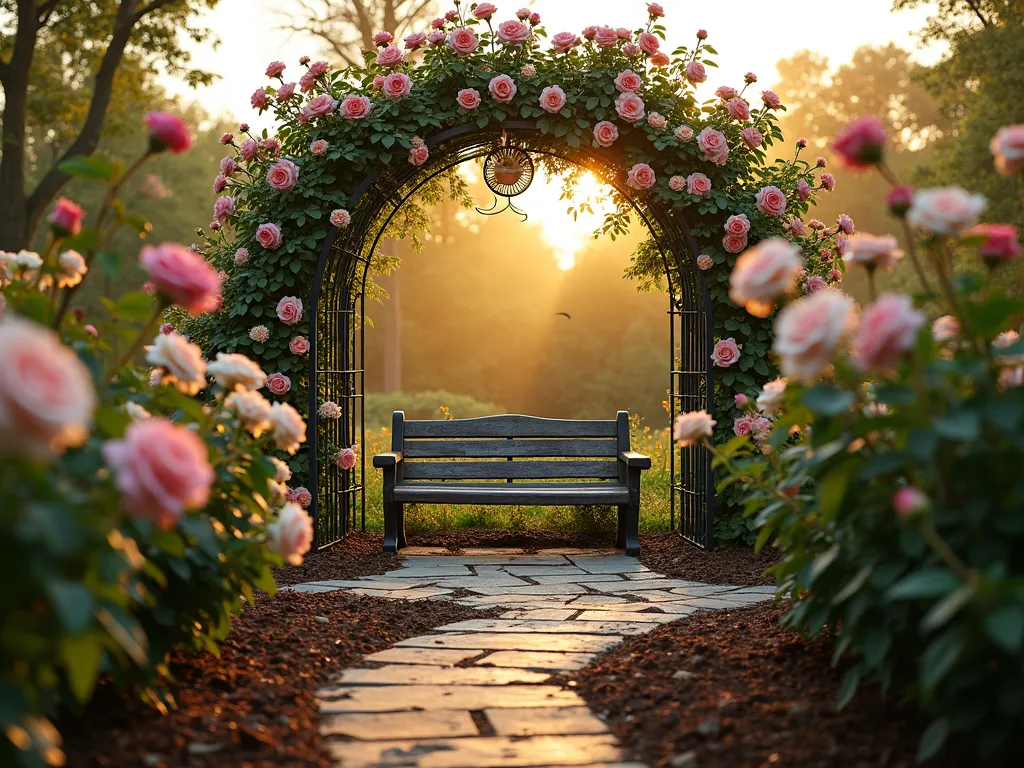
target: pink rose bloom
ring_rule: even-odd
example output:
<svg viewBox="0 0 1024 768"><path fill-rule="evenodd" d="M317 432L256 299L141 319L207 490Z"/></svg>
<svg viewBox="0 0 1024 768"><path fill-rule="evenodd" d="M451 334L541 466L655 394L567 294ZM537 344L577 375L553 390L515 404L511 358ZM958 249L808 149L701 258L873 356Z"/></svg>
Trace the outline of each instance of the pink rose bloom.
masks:
<svg viewBox="0 0 1024 768"><path fill-rule="evenodd" d="M687 180L685 177L678 175L673 175L669 181L669 186L672 191L677 192L683 191L687 185Z"/></svg>
<svg viewBox="0 0 1024 768"><path fill-rule="evenodd" d="M738 393L734 395L734 402L737 407L742 407L749 401L749 397L743 393Z"/></svg>
<svg viewBox="0 0 1024 768"><path fill-rule="evenodd" d="M658 52L650 57L650 62L653 66L661 68L662 67L667 67L671 62L671 58L663 52Z"/></svg>
<svg viewBox="0 0 1024 768"><path fill-rule="evenodd" d="M541 19L539 13L534 12L530 14L529 19L532 25L536 25L540 23Z"/></svg>
<svg viewBox="0 0 1024 768"><path fill-rule="evenodd" d="M788 223L788 227L790 231L794 236L801 237L805 236L807 232L804 222L799 217L793 217Z"/></svg>
<svg viewBox="0 0 1024 768"><path fill-rule="evenodd" d="M826 281L821 276L813 275L807 279L806 286L807 293L812 293L823 289L827 287Z"/></svg>
<svg viewBox="0 0 1024 768"><path fill-rule="evenodd" d="M159 333L162 335L168 335L174 332L175 330L174 326L170 323L162 323L159 329Z"/></svg>
<svg viewBox="0 0 1024 768"><path fill-rule="evenodd" d="M155 285L157 292L194 316L210 310L216 306L220 292L220 281L215 271L201 256L180 245L172 243L164 243L157 246L143 246L139 257L140 265Z"/></svg>
<svg viewBox="0 0 1024 768"><path fill-rule="evenodd" d="M785 376L806 382L812 381L824 372L831 364L839 349L840 345L856 324L856 314L854 302L851 298L836 290L825 290L811 294L794 302L783 309L776 320L773 349L780 358L782 371Z"/></svg>
<svg viewBox="0 0 1024 768"><path fill-rule="evenodd" d="M969 193L960 187L950 187L919 190L914 195L912 204L906 215L907 222L913 227L920 228L937 235L955 235L974 225L986 206L986 201L983 196Z"/></svg>
<svg viewBox="0 0 1024 768"><path fill-rule="evenodd" d="M391 68L400 65L404 59L404 57L400 49L394 46L388 46L379 51L376 58L376 63L378 66Z"/></svg>
<svg viewBox="0 0 1024 768"><path fill-rule="evenodd" d="M222 134L219 140L220 144L224 145L228 145L232 143L234 139L234 134L227 132Z"/></svg>
<svg viewBox="0 0 1024 768"><path fill-rule="evenodd" d="M747 248L748 242L747 235L727 234L723 239L723 247L730 253L734 254L743 252Z"/></svg>
<svg viewBox="0 0 1024 768"><path fill-rule="evenodd" d="M651 127L656 130L661 130L665 128L667 124L667 119L661 114L653 111L648 117L648 122Z"/></svg>
<svg viewBox="0 0 1024 768"><path fill-rule="evenodd" d="M965 237L974 238L982 238L982 242L978 246L978 252L980 256L987 264L992 265L1013 261L1019 258L1024 251L1019 241L1019 232L1015 226L1007 224L979 224L964 233Z"/></svg>
<svg viewBox="0 0 1024 768"><path fill-rule="evenodd" d="M235 202L233 197L228 196L219 197L215 202L214 209L214 219L222 223L235 213Z"/></svg>
<svg viewBox="0 0 1024 768"><path fill-rule="evenodd" d="M84 209L66 197L61 197L57 201L50 218L51 225L58 235L64 237L77 235L81 229L81 223L85 213Z"/></svg>
<svg viewBox="0 0 1024 768"><path fill-rule="evenodd" d="M796 186L796 192L801 202L807 201L812 195L813 191L808 182L804 179L800 179Z"/></svg>
<svg viewBox="0 0 1024 768"><path fill-rule="evenodd" d="M320 60L310 65L307 71L314 77L319 77L325 74L329 71L329 62Z"/></svg>
<svg viewBox="0 0 1024 768"><path fill-rule="evenodd" d="M275 138L271 138L263 141L262 144L263 148L269 151L273 156L277 156L280 154L281 146L279 140Z"/></svg>
<svg viewBox="0 0 1024 768"><path fill-rule="evenodd" d="M736 419L734 422L733 431L736 436L745 436L750 434L755 417L751 414L744 414Z"/></svg>
<svg viewBox="0 0 1024 768"><path fill-rule="evenodd" d="M280 159L268 170L267 181L270 186L279 191L286 192L292 190L296 184L299 171L297 166L291 161L286 159Z"/></svg>
<svg viewBox="0 0 1024 768"><path fill-rule="evenodd" d="M800 250L784 238L772 237L749 249L738 258L730 278L730 299L756 317L769 317L778 297L792 292L802 265Z"/></svg>
<svg viewBox="0 0 1024 768"><path fill-rule="evenodd" d="M236 171L238 167L233 157L227 156L221 159L220 166L221 174L225 176L231 176Z"/></svg>
<svg viewBox="0 0 1024 768"><path fill-rule="evenodd" d="M239 266L243 266L248 263L249 253L246 248L239 248L236 252L234 258L234 263Z"/></svg>
<svg viewBox="0 0 1024 768"><path fill-rule="evenodd" d="M428 35L427 38L428 42L433 46L439 46L447 40L447 35L442 31L435 30Z"/></svg>
<svg viewBox="0 0 1024 768"><path fill-rule="evenodd" d="M302 106L299 118L301 122L307 122L313 118L327 115L333 112L337 106L337 101L329 94L324 93L315 97Z"/></svg>
<svg viewBox="0 0 1024 768"><path fill-rule="evenodd" d="M830 173L821 173L820 180L821 187L827 191L832 191L835 189L836 183L835 177Z"/></svg>
<svg viewBox="0 0 1024 768"><path fill-rule="evenodd" d="M149 519L164 530L172 528L189 508L200 508L206 505L215 476L209 462L206 445L198 435L189 429L175 425L163 418L153 417L129 423L122 440L107 440L102 447L103 458L115 476L115 483L122 496L127 515Z"/></svg>
<svg viewBox="0 0 1024 768"><path fill-rule="evenodd" d="M702 254L697 257L696 263L699 269L703 271L710 270L713 266L714 263L712 258L706 254Z"/></svg>
<svg viewBox="0 0 1024 768"><path fill-rule="evenodd" d="M327 140L319 139L312 142L309 149L312 154L317 156L325 154L328 150L329 146Z"/></svg>
<svg viewBox="0 0 1024 768"><path fill-rule="evenodd" d="M713 436L713 428L717 422L704 410L679 414L673 428L673 438L676 445L680 447L687 447L698 444L704 438L709 438Z"/></svg>
<svg viewBox="0 0 1024 768"><path fill-rule="evenodd" d="M335 458L335 462L338 467L345 471L349 471L355 467L357 459L356 452L351 448L345 448L338 453Z"/></svg>
<svg viewBox="0 0 1024 768"><path fill-rule="evenodd" d="M446 17L439 17L432 20L430 27L435 30L441 30L445 25ZM457 13L456 16L457 19Z"/></svg>
<svg viewBox="0 0 1024 768"><path fill-rule="evenodd" d="M868 168L880 162L883 156L887 137L881 121L877 117L870 116L857 119L844 128L833 140L832 148L847 167L858 169Z"/></svg>
<svg viewBox="0 0 1024 768"><path fill-rule="evenodd" d="M664 17L665 13L663 7L658 3L649 3L647 7L649 15L653 18L657 18Z"/></svg>
<svg viewBox="0 0 1024 768"><path fill-rule="evenodd" d="M524 21L530 18L532 12L526 7L520 9L516 12L517 18Z"/></svg>
<svg viewBox="0 0 1024 768"><path fill-rule="evenodd" d="M728 234L737 235L745 235L749 233L751 226L748 217L744 214L737 214L729 217L725 224L725 229Z"/></svg>
<svg viewBox="0 0 1024 768"><path fill-rule="evenodd" d="M616 99L615 106L617 113L621 119L631 123L636 123L645 118L645 103L640 97L632 93L623 93Z"/></svg>
<svg viewBox="0 0 1024 768"><path fill-rule="evenodd" d="M14 315L0 323L0 419L0 455L21 454L43 459L86 442L96 406L95 388L89 371L73 351L62 343L54 332Z"/></svg>
<svg viewBox="0 0 1024 768"><path fill-rule="evenodd" d="M349 120L361 120L367 118L370 114L372 110L372 104L368 98L364 96L350 95L344 99L341 105L341 112L344 117Z"/></svg>
<svg viewBox="0 0 1024 768"><path fill-rule="evenodd" d="M647 163L638 163L633 166L628 173L627 178L627 186L639 190L643 191L651 189L656 182L656 176L654 171Z"/></svg>
<svg viewBox="0 0 1024 768"><path fill-rule="evenodd" d="M761 94L762 101L768 109L778 109L781 105L781 101L778 95L773 90L764 90Z"/></svg>
<svg viewBox="0 0 1024 768"><path fill-rule="evenodd" d="M259 149L259 145L254 139L248 139L241 145L240 152L241 157L246 161L250 161L257 157Z"/></svg>
<svg viewBox="0 0 1024 768"><path fill-rule="evenodd" d="M739 93L734 87L723 85L717 88L715 92L716 96L727 102L732 99L737 97Z"/></svg>
<svg viewBox="0 0 1024 768"><path fill-rule="evenodd" d="M382 31L374 34L372 38L374 45L379 46L386 45L394 40L394 36L390 32Z"/></svg>
<svg viewBox="0 0 1024 768"><path fill-rule="evenodd" d="M574 33L568 32L563 32L555 35L551 40L554 50L559 53L564 53L570 50L577 45L579 39Z"/></svg>
<svg viewBox="0 0 1024 768"><path fill-rule="evenodd" d="M596 36L598 28L592 25L585 28L582 32L583 37L588 40L593 40Z"/></svg>
<svg viewBox="0 0 1024 768"><path fill-rule="evenodd" d="M728 147L725 135L721 132L709 127L701 131L697 139L698 145L704 153L704 159L721 166L726 163L728 156Z"/></svg>
<svg viewBox="0 0 1024 768"><path fill-rule="evenodd" d="M546 111L553 114L558 112L566 105L566 96L561 87L554 85L545 88L542 92L539 101L541 107Z"/></svg>
<svg viewBox="0 0 1024 768"><path fill-rule="evenodd" d="M835 236L835 241L838 252L842 255L846 254L850 243L850 237L844 234L840 233Z"/></svg>
<svg viewBox="0 0 1024 768"><path fill-rule="evenodd" d="M279 77L287 67L283 62L277 61L273 61L268 66L264 74L268 77Z"/></svg>
<svg viewBox="0 0 1024 768"><path fill-rule="evenodd" d="M535 67L531 64L526 64L522 66L520 71L523 76L527 78L532 78L536 76L537 72Z"/></svg>
<svg viewBox="0 0 1024 768"><path fill-rule="evenodd" d="M150 281L143 282L142 290L149 296L154 296L156 293L156 286L154 282Z"/></svg>
<svg viewBox="0 0 1024 768"><path fill-rule="evenodd" d="M632 37L632 33L629 29L620 27L615 29L617 37L621 40L628 40Z"/></svg>
<svg viewBox="0 0 1024 768"><path fill-rule="evenodd" d="M685 142L692 140L694 136L694 132L693 129L686 125L679 125L674 132L675 137L680 141Z"/></svg>
<svg viewBox="0 0 1024 768"><path fill-rule="evenodd" d="M262 111L266 108L268 101L268 94L264 88L259 88L251 95L251 106L256 109Z"/></svg>
<svg viewBox="0 0 1024 768"><path fill-rule="evenodd" d="M300 91L303 93L307 93L312 90L316 83L317 77L312 74L308 69L307 71L300 76L299 83Z"/></svg>
<svg viewBox="0 0 1024 768"><path fill-rule="evenodd" d="M757 192L755 196L756 206L763 214L770 216L780 216L786 211L787 201L785 195L776 186L766 186Z"/></svg>
<svg viewBox="0 0 1024 768"><path fill-rule="evenodd" d="M479 44L476 34L470 28L459 28L451 32L448 36L448 44L459 56L466 56L475 52Z"/></svg>
<svg viewBox="0 0 1024 768"><path fill-rule="evenodd" d="M496 6L488 2L480 3L472 10L475 17L482 20L486 20L492 17L497 10Z"/></svg>
<svg viewBox="0 0 1024 768"><path fill-rule="evenodd" d="M697 84L705 82L707 78L706 70L704 66L700 61L693 59L686 64L685 69L685 75L687 80L693 84Z"/></svg>
<svg viewBox="0 0 1024 768"><path fill-rule="evenodd" d="M748 84L752 84L756 82L757 78L756 74L751 72L747 72L744 77L744 81Z"/></svg>
<svg viewBox="0 0 1024 768"><path fill-rule="evenodd" d="M707 31L703 29L699 29L696 34L696 37L700 40L705 40L708 36Z"/></svg>
<svg viewBox="0 0 1024 768"><path fill-rule="evenodd" d="M880 298L863 312L861 323L853 344L854 358L860 369L871 372L884 372L890 370L904 353L914 345L917 332L926 322L925 315L915 309L909 295L887 295Z"/></svg>
<svg viewBox="0 0 1024 768"><path fill-rule="evenodd" d="M304 508L308 508L312 502L312 498L310 492L304 487L296 487L292 492L295 502Z"/></svg>
<svg viewBox="0 0 1024 768"><path fill-rule="evenodd" d="M704 196L710 193L712 186L710 179L705 175L701 173L693 173L687 177L686 181L688 193L693 195Z"/></svg>
<svg viewBox="0 0 1024 768"><path fill-rule="evenodd" d="M427 42L427 34L422 32L408 35L404 39L404 45L407 50L414 51L422 47Z"/></svg>
<svg viewBox="0 0 1024 768"><path fill-rule="evenodd" d="M750 116L749 104L743 99L739 97L735 97L726 103L726 109L729 115L734 119L745 122L749 120Z"/></svg>
<svg viewBox="0 0 1024 768"><path fill-rule="evenodd" d="M637 39L637 43L642 50L646 53L653 56L659 52L660 44L660 39L652 33L648 32L642 32Z"/></svg>
<svg viewBox="0 0 1024 768"><path fill-rule="evenodd" d="M935 341L940 342L950 341L960 335L961 329L958 319L952 315L944 315L935 320L932 326L932 336Z"/></svg>
<svg viewBox="0 0 1024 768"><path fill-rule="evenodd" d="M841 282L843 277L842 272L838 269L833 268L829 273L829 278L834 282Z"/></svg>
<svg viewBox="0 0 1024 768"><path fill-rule="evenodd" d="M301 300L293 296L288 296L280 299L276 309L277 316L280 321L287 325L295 325L301 321L303 313L303 304Z"/></svg>
<svg viewBox="0 0 1024 768"><path fill-rule="evenodd" d="M382 86L382 90L387 98L396 99L405 97L411 92L412 82L411 78L406 74L402 72L394 72L385 77Z"/></svg>
<svg viewBox="0 0 1024 768"><path fill-rule="evenodd" d="M273 250L279 247L283 241L282 235L279 225L272 223L264 223L258 227L256 235L257 240L264 249L269 250Z"/></svg>
<svg viewBox="0 0 1024 768"><path fill-rule="evenodd" d="M599 121L594 128L594 140L596 145L607 148L613 145L620 135L617 126L613 123L609 121Z"/></svg>
<svg viewBox="0 0 1024 768"><path fill-rule="evenodd" d="M605 48L613 47L617 45L619 41L618 36L614 29L604 26L597 29L594 38L595 43L600 47Z"/></svg>
<svg viewBox="0 0 1024 768"><path fill-rule="evenodd" d="M509 75L504 74L493 77L489 82L488 89L493 99L499 103L510 103L516 94L518 89L513 79Z"/></svg>
<svg viewBox="0 0 1024 768"><path fill-rule="evenodd" d="M265 385L272 394L277 396L281 396L285 394L290 390L291 384L290 378L278 372L269 375L266 380Z"/></svg>
<svg viewBox="0 0 1024 768"><path fill-rule="evenodd" d="M900 519L907 519L921 512L927 511L931 504L930 499L918 489L912 486L905 486L898 489L891 499L892 508Z"/></svg>
<svg viewBox="0 0 1024 768"><path fill-rule="evenodd" d="M990 150L994 157L994 164L998 173L1005 175L1024 173L1024 123L1001 127L993 137L990 143Z"/></svg>
<svg viewBox="0 0 1024 768"><path fill-rule="evenodd" d="M299 355L304 355L308 353L309 349L309 343L306 337L302 336L296 336L291 339L289 343L289 349L292 354Z"/></svg>
<svg viewBox="0 0 1024 768"><path fill-rule="evenodd" d="M373 78L372 85L375 89L379 89L383 87L385 79L383 75L378 75Z"/></svg>
<svg viewBox="0 0 1024 768"><path fill-rule="evenodd" d="M302 564L304 555L309 551L313 538L313 522L309 515L296 503L286 503L279 513L278 518L267 529L269 550L281 556L286 564L297 566Z"/></svg>
<svg viewBox="0 0 1024 768"><path fill-rule="evenodd" d="M330 224L339 229L344 229L348 227L351 221L351 217L348 211L343 209L335 209L330 215Z"/></svg>
<svg viewBox="0 0 1024 768"><path fill-rule="evenodd" d="M478 90L470 88L459 90L457 97L457 102L462 109L469 111L475 110L481 105L481 97Z"/></svg>
<svg viewBox="0 0 1024 768"><path fill-rule="evenodd" d="M429 159L429 151L426 146L412 147L409 153L409 162L415 166L421 166Z"/></svg>
<svg viewBox="0 0 1024 768"><path fill-rule="evenodd" d="M147 113L145 119L145 124L149 132L151 151L159 152L166 149L175 154L180 154L188 150L192 142L186 123L180 118L165 112L154 111Z"/></svg>
<svg viewBox="0 0 1024 768"><path fill-rule="evenodd" d="M848 235L853 235L855 228L855 224L851 217L845 214L840 214L837 218L837 225L840 231Z"/></svg>
<svg viewBox="0 0 1024 768"><path fill-rule="evenodd" d="M296 83L294 82L289 82L278 88L275 96L277 103L283 103L292 99L295 93Z"/></svg>
<svg viewBox="0 0 1024 768"><path fill-rule="evenodd" d="M914 193L913 188L908 185L898 185L890 190L887 196L887 207L892 214L900 218L904 217L906 213L912 205Z"/></svg>
<svg viewBox="0 0 1024 768"><path fill-rule="evenodd" d="M756 128L752 126L748 126L740 130L740 137L746 147L751 149L755 149L761 146L763 141L763 137L760 131Z"/></svg>
<svg viewBox="0 0 1024 768"><path fill-rule="evenodd" d="M614 82L617 89L620 93L637 93L643 86L643 81L641 77L631 70L624 70L617 75Z"/></svg>
<svg viewBox="0 0 1024 768"><path fill-rule="evenodd" d="M713 364L718 367L730 367L740 358L740 349L733 337L719 340L715 345L713 350L712 359Z"/></svg>

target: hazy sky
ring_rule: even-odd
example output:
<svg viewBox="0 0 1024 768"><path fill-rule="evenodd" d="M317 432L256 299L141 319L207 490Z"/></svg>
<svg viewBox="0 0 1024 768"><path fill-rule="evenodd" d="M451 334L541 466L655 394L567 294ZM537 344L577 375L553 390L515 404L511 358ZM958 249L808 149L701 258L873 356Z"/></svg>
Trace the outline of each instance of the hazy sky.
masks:
<svg viewBox="0 0 1024 768"><path fill-rule="evenodd" d="M891 0L773 0L661 0L666 12L670 48L691 43L698 28L709 30L709 41L718 51L719 72L712 71L707 85L711 89L722 83L740 85L744 72L757 72L761 84L771 84L775 78L774 62L804 48L820 51L836 64L849 59L853 51L862 44L893 41L911 49L915 47L914 33L920 29L929 9L890 14ZM207 45L195 48L195 64L219 75L219 81L195 94L212 114L226 113L251 120L253 116L248 101L253 90L267 82L262 73L269 60L280 59L295 69L302 54L317 55L316 44L275 28L278 22L277 12L287 10L292 0L221 0L206 20L222 40L216 51ZM637 28L646 17L646 3L642 0L514 0L507 2L497 1L499 19L513 18L515 10L525 3L541 14L549 35L562 31L579 31L589 23ZM926 60L934 59L934 51L919 55ZM439 0L439 7L450 8L448 0ZM181 94L187 98L193 94L186 90Z"/></svg>

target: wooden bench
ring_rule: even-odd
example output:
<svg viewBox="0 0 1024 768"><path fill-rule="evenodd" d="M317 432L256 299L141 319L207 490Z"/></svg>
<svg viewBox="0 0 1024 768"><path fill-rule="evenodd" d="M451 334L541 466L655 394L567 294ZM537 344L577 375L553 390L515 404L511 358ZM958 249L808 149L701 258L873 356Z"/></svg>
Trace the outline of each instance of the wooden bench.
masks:
<svg viewBox="0 0 1024 768"><path fill-rule="evenodd" d="M404 511L405 504L522 505L609 505L618 507L617 546L633 557L639 554L638 532L641 472L652 467L650 458L630 450L629 418L626 411L619 411L615 420L558 420L519 415L505 415L453 420L406 420L403 411L393 413L392 451L374 456L373 466L384 471L383 503L385 524L384 551L393 553L406 546Z"/></svg>

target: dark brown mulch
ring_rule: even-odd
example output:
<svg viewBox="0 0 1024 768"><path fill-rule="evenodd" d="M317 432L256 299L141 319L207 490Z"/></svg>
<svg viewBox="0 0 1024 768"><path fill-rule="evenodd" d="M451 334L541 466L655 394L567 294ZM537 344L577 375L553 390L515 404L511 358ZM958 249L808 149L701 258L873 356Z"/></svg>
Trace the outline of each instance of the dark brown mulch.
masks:
<svg viewBox="0 0 1024 768"><path fill-rule="evenodd" d="M573 676L576 690L599 715L604 716L615 735L651 766L692 765L702 768L759 768L778 765L789 768L866 767L912 768L924 724L917 715L883 699L877 689L863 685L847 708L837 714L834 701L843 671L830 668L831 646L825 637L810 642L776 625L784 609L770 603L732 610L700 613L624 643ZM978 764L955 749L947 748L940 758L928 763L930 768L948 768ZM695 751L695 763L679 757Z"/></svg>
<svg viewBox="0 0 1024 768"><path fill-rule="evenodd" d="M165 717L108 687L101 690L83 715L60 722L69 767L188 766L198 768L252 766L326 766L330 764L318 733L315 691L365 654L387 648L402 639L422 634L437 626L469 618L497 615L501 610L483 612L450 603L425 601L415 604L335 593L314 594L285 592L273 597L263 596L237 620L218 658L208 653L196 655L177 654L170 663L176 681L171 690L178 706Z"/></svg>
<svg viewBox="0 0 1024 768"><path fill-rule="evenodd" d="M750 548L740 545L729 546L710 551L703 551L690 544L675 533L644 534L640 538L641 550L640 561L652 570L671 577L714 584L744 585L770 585L776 583L771 576L763 576L764 571L778 562L778 555L774 550L766 549L757 554Z"/></svg>
<svg viewBox="0 0 1024 768"><path fill-rule="evenodd" d="M380 575L400 567L399 557L383 552L383 537L381 533L353 532L345 541L314 554L307 555L302 566L291 566L274 569L274 578L278 585L289 585L327 580L352 579L361 576Z"/></svg>

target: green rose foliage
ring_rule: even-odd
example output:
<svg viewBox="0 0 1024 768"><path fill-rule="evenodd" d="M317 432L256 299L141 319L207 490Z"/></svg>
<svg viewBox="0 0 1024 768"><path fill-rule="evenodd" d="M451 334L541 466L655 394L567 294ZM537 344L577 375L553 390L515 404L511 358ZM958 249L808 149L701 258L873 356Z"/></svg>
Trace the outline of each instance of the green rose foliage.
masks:
<svg viewBox="0 0 1024 768"><path fill-rule="evenodd" d="M475 52L460 57L449 44L430 45L393 67L377 64L378 51L367 52L364 66L312 76L306 63L307 94L278 100L278 95L295 76L288 70L264 89L265 106L276 118L275 134L240 133L229 142L234 171L215 186L234 202L233 212L203 246L213 265L228 273L223 311L184 324L188 336L201 342L208 353L237 350L258 359L265 369L289 375L293 387L284 397L303 413L307 412L308 358L289 349L291 339L308 332L308 314L324 309L308 305L316 266L334 210L353 207L352 216L382 216L380 211L359 211L350 197L368 175L384 166L406 168L412 148L452 127L468 125L496 132L508 121L534 121L540 133L523 140L527 149L577 154L583 149L612 170L607 180L624 187L628 171L638 162L652 166L658 179L652 189L633 193L639 198L667 202L684 216L702 251L714 264L698 278L709 287L716 339L732 337L742 346L742 357L732 368L716 370L715 405L720 413L731 407L735 392L751 392L777 373L768 359L770 324L750 317L728 300L728 278L737 256L723 248L724 223L730 215L746 214L750 222L749 245L771 236L785 236L788 219L806 213L816 191L826 188L813 165L801 159L770 161L770 148L782 140L775 111L766 106L753 109L749 120L732 117L723 98L699 103L685 70L694 61L713 68L715 49L702 40L674 51L663 66L655 66L647 52L628 56L625 40L605 49L586 39L563 54L548 48L543 27L533 26L525 42L508 46L460 5L460 20L447 22L444 33L465 27L479 38ZM639 74L647 119L655 112L666 120L627 122L618 115L616 77L626 69ZM664 288L664 261L652 238L639 246L626 273L643 288ZM722 166L707 159L696 138L706 128L723 132L730 150ZM787 196L786 214L769 216L757 209L754 195L765 186L776 186ZM283 158L299 168L296 186L283 192L270 185L267 173ZM285 325L276 318L276 305L286 295L303 299L305 315L300 325ZM670 185L670 178L702 172L711 181L711 191L704 197ZM412 79L409 95L391 99L373 80L400 72ZM618 212L611 214L600 231L615 236L629 225L630 201L617 193ZM816 256L831 243L825 237L808 245L808 275L827 277L831 267ZM498 102L487 89L493 77L510 76L518 88L510 103ZM284 237L281 246L265 250L255 238L260 224L278 224ZM601 120L615 122L620 136L609 149L596 146L594 128ZM548 112L539 104L543 90L552 85L563 89L566 102L556 113ZM365 119L346 119L345 99L366 96L372 107ZM323 116L308 117L308 106L327 93L339 106ZM476 89L482 101L476 109L464 110L456 99L463 89ZM764 142L752 149L741 140L741 129L756 126ZM393 268L377 254L363 253L371 262L371 275ZM536 159L571 180L572 171L562 160ZM665 28L651 18L642 31L664 40ZM250 330L264 324L270 333L266 341L251 338ZM435 179L433 200L441 198L449 176ZM417 228L394 224L388 234L401 237ZM760 103L760 94L742 86L743 98ZM291 463L297 471L304 468L304 454ZM696 272L694 252L685 268ZM401 199L409 190L396 188L394 199ZM807 185L803 200L797 193L797 184ZM239 249L245 249L248 259L235 259ZM676 133L686 125L693 133ZM725 510L734 498L725 496Z"/></svg>

